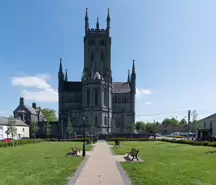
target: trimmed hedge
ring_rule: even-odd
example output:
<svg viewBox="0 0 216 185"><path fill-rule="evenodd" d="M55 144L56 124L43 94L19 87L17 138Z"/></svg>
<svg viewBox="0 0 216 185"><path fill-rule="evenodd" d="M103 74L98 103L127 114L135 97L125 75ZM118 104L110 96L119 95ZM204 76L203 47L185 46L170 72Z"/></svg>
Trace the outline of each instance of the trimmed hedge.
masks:
<svg viewBox="0 0 216 185"><path fill-rule="evenodd" d="M156 141L156 139L146 138L108 138L107 141Z"/></svg>
<svg viewBox="0 0 216 185"><path fill-rule="evenodd" d="M74 139L60 139L52 138L48 138L44 140L48 141L57 142L59 141L62 142L83 142L84 140L84 138ZM91 141L90 140L89 138L85 138L86 143L87 141Z"/></svg>
<svg viewBox="0 0 216 185"><path fill-rule="evenodd" d="M179 140L163 139L159 139L143 138L113 138L111 139L107 139L107 141L158 141L167 142L174 143L187 144L197 146L203 146L216 147L216 142L201 141L187 140Z"/></svg>
<svg viewBox="0 0 216 185"><path fill-rule="evenodd" d="M187 144L191 145L200 146L205 146L216 147L216 142L201 141L186 140L175 140L161 139L160 141L168 142L173 143Z"/></svg>
<svg viewBox="0 0 216 185"><path fill-rule="evenodd" d="M37 140L31 139L27 139L29 140L14 140L14 146L26 144L30 144L35 143L36 140L36 143L42 142L46 141L42 139L35 139ZM13 146L13 142L12 141L10 142L0 142L0 147L6 147Z"/></svg>

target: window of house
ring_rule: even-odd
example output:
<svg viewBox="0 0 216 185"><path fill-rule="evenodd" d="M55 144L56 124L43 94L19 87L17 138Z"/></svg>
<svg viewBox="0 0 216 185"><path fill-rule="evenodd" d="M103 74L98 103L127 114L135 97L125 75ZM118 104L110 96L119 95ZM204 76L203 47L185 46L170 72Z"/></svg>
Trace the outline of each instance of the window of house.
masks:
<svg viewBox="0 0 216 185"><path fill-rule="evenodd" d="M203 125L203 128L206 128L206 121Z"/></svg>
<svg viewBox="0 0 216 185"><path fill-rule="evenodd" d="M212 122L210 122L209 127L212 128Z"/></svg>
<svg viewBox="0 0 216 185"><path fill-rule="evenodd" d="M25 128L23 128L23 132L25 132Z"/></svg>
<svg viewBox="0 0 216 185"><path fill-rule="evenodd" d="M3 127L1 125L0 127L0 133L4 132L3 131Z"/></svg>

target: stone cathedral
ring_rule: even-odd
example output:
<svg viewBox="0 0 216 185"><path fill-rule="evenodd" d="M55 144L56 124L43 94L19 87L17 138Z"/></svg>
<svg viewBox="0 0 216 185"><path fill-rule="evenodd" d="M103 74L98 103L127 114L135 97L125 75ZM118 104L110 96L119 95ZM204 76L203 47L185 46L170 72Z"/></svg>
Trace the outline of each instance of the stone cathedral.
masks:
<svg viewBox="0 0 216 185"><path fill-rule="evenodd" d="M109 9L108 9L106 29L100 29L98 18L96 24L96 28L92 29L89 26L88 9L86 9L85 22L84 51L84 64L81 81L68 81L68 71L63 72L63 64L60 58L60 65L58 75L59 113L59 118L63 123L65 129L68 119L70 119L72 123L74 132L81 133L83 132L83 124L85 124L86 132L93 132L92 129L97 133L127 132L131 125L135 123L135 105L136 83L136 74L134 60L132 66L132 74L128 69L128 74L126 75L125 82L113 82L112 78L111 61L111 54L110 17Z"/></svg>

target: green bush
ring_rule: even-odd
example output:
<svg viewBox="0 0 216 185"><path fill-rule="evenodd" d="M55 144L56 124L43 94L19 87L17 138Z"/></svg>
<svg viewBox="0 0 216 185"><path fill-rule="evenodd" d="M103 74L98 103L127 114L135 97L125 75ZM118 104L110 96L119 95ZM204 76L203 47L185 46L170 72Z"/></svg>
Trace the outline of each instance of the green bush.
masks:
<svg viewBox="0 0 216 185"><path fill-rule="evenodd" d="M19 145L28 144L35 143L36 140L36 143L42 142L46 141L42 139L35 139L37 140L31 139L27 139L29 140L14 140L14 144L15 146ZM0 142L0 147L6 147L13 146L13 142L12 141L10 142L5 143L7 142Z"/></svg>
<svg viewBox="0 0 216 185"><path fill-rule="evenodd" d="M44 140L48 141L59 141L59 139L55 138L48 138Z"/></svg>
<svg viewBox="0 0 216 185"><path fill-rule="evenodd" d="M207 146L216 147L216 142L201 141L186 140L173 140L165 139L161 139L161 141L175 143L187 144L191 145L200 146Z"/></svg>
<svg viewBox="0 0 216 185"><path fill-rule="evenodd" d="M157 141L155 139L145 138L108 138L107 141Z"/></svg>

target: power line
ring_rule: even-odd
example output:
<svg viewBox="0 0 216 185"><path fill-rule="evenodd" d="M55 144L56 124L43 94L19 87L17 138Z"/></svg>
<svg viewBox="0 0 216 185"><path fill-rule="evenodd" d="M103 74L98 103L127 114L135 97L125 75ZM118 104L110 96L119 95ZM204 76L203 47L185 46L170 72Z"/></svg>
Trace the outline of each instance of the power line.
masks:
<svg viewBox="0 0 216 185"><path fill-rule="evenodd" d="M138 116L146 116L157 115L170 114L180 113L179 114L187 113L185 112L189 110L183 110L181 111L170 112L158 113L149 114L145 114L135 115Z"/></svg>

